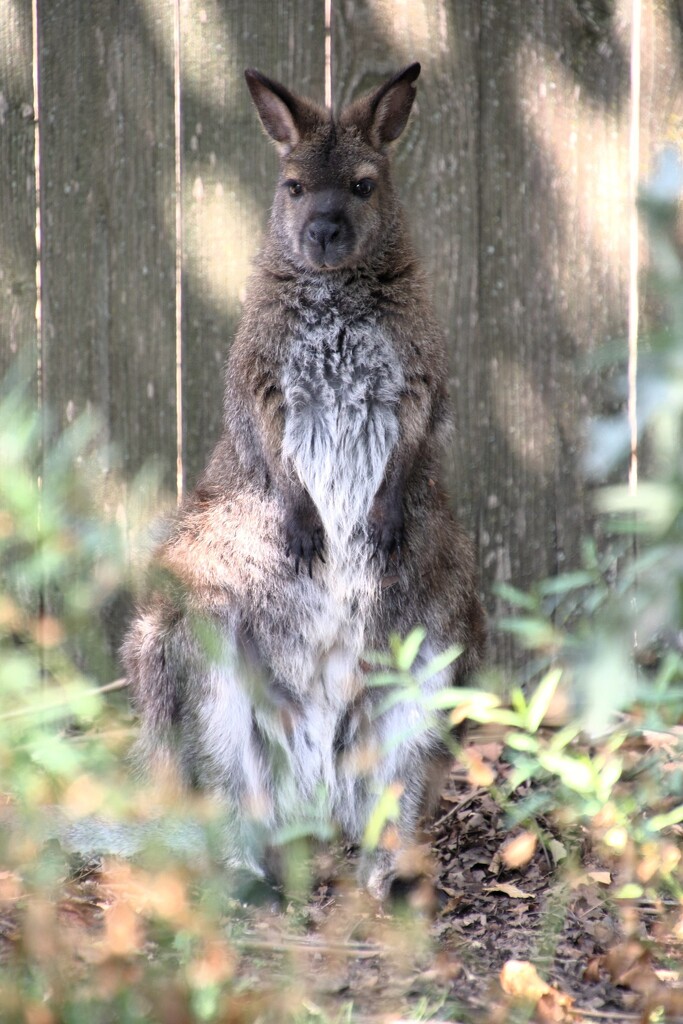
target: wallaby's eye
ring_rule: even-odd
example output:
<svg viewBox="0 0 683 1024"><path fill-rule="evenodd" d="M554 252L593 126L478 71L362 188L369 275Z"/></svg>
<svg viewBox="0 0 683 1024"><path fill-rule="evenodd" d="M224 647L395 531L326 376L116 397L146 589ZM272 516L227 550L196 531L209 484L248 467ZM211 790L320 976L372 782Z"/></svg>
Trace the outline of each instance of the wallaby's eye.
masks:
<svg viewBox="0 0 683 1024"><path fill-rule="evenodd" d="M285 184L291 196L296 197L300 196L303 191L303 187L301 183L295 180L286 181Z"/></svg>
<svg viewBox="0 0 683 1024"><path fill-rule="evenodd" d="M353 192L358 196L366 200L372 194L376 187L376 183L372 179L364 178L353 185Z"/></svg>

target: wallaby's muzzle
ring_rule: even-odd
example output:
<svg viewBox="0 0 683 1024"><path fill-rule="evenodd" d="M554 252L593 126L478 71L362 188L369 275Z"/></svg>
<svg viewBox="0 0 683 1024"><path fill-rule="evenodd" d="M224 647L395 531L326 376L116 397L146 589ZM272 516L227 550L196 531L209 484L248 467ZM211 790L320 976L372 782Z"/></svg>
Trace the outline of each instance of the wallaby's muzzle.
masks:
<svg viewBox="0 0 683 1024"><path fill-rule="evenodd" d="M307 220L303 230L301 244L306 259L313 267L323 269L327 268L331 269L343 264L353 249L353 232L347 219L340 210L323 213L317 213Z"/></svg>

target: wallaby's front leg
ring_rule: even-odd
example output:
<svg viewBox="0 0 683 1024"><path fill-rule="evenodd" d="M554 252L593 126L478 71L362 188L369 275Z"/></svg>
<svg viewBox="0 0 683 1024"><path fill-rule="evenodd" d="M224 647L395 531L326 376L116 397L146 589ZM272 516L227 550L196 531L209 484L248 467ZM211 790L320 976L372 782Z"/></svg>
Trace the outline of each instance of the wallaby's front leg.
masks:
<svg viewBox="0 0 683 1024"><path fill-rule="evenodd" d="M263 354L255 354L250 348L234 346L230 366L231 377L238 378L244 376L251 382L251 388L235 388L235 403L227 411L238 445L240 457L248 464L260 461L268 486L274 486L281 496L284 506L284 553L293 559L296 573L302 563L307 565L310 577L315 556L324 562L324 528L318 511L310 495L296 475L287 467L283 455L283 439L285 423L285 404L277 370L278 363L276 359L268 361Z"/></svg>
<svg viewBox="0 0 683 1024"><path fill-rule="evenodd" d="M315 505L307 491L301 486L291 485L288 490L286 502L287 510L285 521L286 554L294 558L295 570L298 574L300 562L307 564L309 577L312 577L312 569L313 561L316 556L324 563L324 531L320 517Z"/></svg>
<svg viewBox="0 0 683 1024"><path fill-rule="evenodd" d="M373 501L368 518L369 541L372 547L372 559L379 555L385 563L393 554L399 564L404 536L404 514L403 499L405 483L403 462L397 462L386 475Z"/></svg>
<svg viewBox="0 0 683 1024"><path fill-rule="evenodd" d="M392 555L399 563L404 539L404 494L407 481L416 468L425 440L434 429L435 422L442 413L444 398L442 388L434 389L434 379L424 374L416 375L409 379L399 405L399 437L388 463L383 480L375 496L368 517L368 538L372 548L372 557L379 555L385 563Z"/></svg>

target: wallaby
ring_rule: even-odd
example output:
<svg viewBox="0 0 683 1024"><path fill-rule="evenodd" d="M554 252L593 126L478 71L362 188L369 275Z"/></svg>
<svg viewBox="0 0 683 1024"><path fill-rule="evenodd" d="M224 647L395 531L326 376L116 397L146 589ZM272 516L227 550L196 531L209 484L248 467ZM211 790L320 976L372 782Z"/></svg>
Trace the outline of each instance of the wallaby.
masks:
<svg viewBox="0 0 683 1024"><path fill-rule="evenodd" d="M379 795L388 783L402 786L397 834L403 847L409 844L450 759L441 724L420 700L386 706L387 689L370 686L366 652L386 651L390 634L406 635L418 624L427 630L416 664L419 668L453 644L463 651L455 662L422 684L422 694L462 683L481 660L485 634L471 546L456 523L439 480L439 460L449 426L446 353L390 177L388 148L402 133L412 107L420 64L414 63L336 115L251 69L244 74L261 122L279 152L280 170L268 232L250 279L241 322L226 365L223 431L194 494L187 499L155 559L168 581L156 585L126 638L123 656L141 726L136 758L150 773L173 771L182 785L216 795L226 803L226 858L260 872L265 866L254 837L305 817L320 797L348 841L360 842ZM374 893L385 894L394 876L397 852L381 851L362 866L364 881Z"/></svg>

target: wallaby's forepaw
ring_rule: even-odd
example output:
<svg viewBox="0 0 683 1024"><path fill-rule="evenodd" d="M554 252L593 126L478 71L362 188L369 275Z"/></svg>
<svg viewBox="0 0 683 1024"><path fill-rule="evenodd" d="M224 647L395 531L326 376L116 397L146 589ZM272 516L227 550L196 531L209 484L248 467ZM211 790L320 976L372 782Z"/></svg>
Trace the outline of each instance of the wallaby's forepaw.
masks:
<svg viewBox="0 0 683 1024"><path fill-rule="evenodd" d="M317 517L298 513L291 513L287 518L285 525L286 555L294 559L295 571L298 575L300 563L308 564L308 576L312 579L312 567L314 558L317 557L325 564L324 551L324 531L322 525Z"/></svg>
<svg viewBox="0 0 683 1024"><path fill-rule="evenodd" d="M379 557L384 564L393 556L396 562L400 565L402 548L404 540L404 519L402 507L398 505L390 505L386 502L376 499L370 512L368 524L368 531L369 541L372 548L371 558Z"/></svg>

